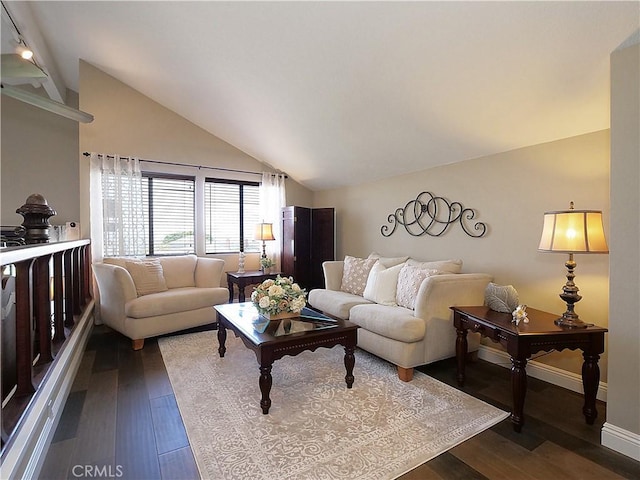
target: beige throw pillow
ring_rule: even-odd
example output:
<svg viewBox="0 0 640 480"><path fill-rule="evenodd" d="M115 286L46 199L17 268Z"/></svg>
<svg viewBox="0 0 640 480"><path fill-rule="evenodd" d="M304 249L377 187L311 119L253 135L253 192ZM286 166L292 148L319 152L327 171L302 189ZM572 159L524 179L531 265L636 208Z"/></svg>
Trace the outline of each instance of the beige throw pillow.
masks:
<svg viewBox="0 0 640 480"><path fill-rule="evenodd" d="M377 260L373 258L364 259L350 256L345 256L341 290L348 293L362 296L366 285L369 273L371 269Z"/></svg>
<svg viewBox="0 0 640 480"><path fill-rule="evenodd" d="M387 268L395 266L399 264L403 264L408 260L409 256L395 257L384 257L379 254L373 251L367 258L374 258L378 260L380 264Z"/></svg>
<svg viewBox="0 0 640 480"><path fill-rule="evenodd" d="M403 266L403 263L387 268L379 261L371 268L363 294L364 298L373 302L383 305L396 306L396 293L398 277L399 273Z"/></svg>
<svg viewBox="0 0 640 480"><path fill-rule="evenodd" d="M415 266L424 269L433 269L437 270L441 273L446 273L457 274L461 273L463 261L459 259L455 259L436 261L423 262L413 259L409 259L407 262L408 265Z"/></svg>
<svg viewBox="0 0 640 480"><path fill-rule="evenodd" d="M168 289L164 278L162 266L158 260L135 261L137 262L126 261L126 268L129 272L134 282L138 296L140 296L167 291Z"/></svg>
<svg viewBox="0 0 640 480"><path fill-rule="evenodd" d="M434 269L424 269L411 265L405 264L400 271L398 276L396 300L398 305L412 310L415 308L415 301L420 287L425 278L442 273Z"/></svg>

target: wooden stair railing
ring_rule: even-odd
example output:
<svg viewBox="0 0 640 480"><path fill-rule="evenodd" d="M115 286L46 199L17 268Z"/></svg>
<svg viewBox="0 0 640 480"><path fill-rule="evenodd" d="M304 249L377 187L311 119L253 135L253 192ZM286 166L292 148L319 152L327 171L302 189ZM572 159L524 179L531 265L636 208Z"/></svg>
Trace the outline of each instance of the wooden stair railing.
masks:
<svg viewBox="0 0 640 480"><path fill-rule="evenodd" d="M0 261L3 279L13 275L15 282L3 281L2 300L2 343L5 347L5 352L0 348L2 355L1 381L2 411L2 448L6 445L17 426L20 418L61 349L73 331L75 320L91 302L90 239L4 248L0 250ZM9 290L15 285L15 297ZM15 341L15 350L6 346L12 346Z"/></svg>

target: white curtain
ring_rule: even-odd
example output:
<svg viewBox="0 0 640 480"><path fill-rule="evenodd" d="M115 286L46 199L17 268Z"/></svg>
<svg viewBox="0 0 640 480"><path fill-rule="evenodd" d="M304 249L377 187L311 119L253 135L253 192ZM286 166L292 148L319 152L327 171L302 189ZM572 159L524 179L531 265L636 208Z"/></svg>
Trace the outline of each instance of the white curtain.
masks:
<svg viewBox="0 0 640 480"><path fill-rule="evenodd" d="M281 209L286 206L285 183L285 176L281 174L275 174L263 172L260 190L260 205L261 221L273 224L273 230L275 241L270 241L266 242L266 250L267 256L274 260L276 269L281 271L281 244L282 240L281 223Z"/></svg>
<svg viewBox="0 0 640 480"><path fill-rule="evenodd" d="M145 229L141 172L139 159L91 153L90 195L91 234L93 249L93 261L100 261L107 256L141 256L146 254Z"/></svg>

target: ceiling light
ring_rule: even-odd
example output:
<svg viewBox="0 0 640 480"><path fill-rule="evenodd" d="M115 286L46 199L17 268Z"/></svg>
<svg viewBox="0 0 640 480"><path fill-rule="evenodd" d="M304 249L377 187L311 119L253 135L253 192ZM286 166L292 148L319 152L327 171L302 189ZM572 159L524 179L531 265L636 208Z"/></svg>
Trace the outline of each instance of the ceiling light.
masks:
<svg viewBox="0 0 640 480"><path fill-rule="evenodd" d="M33 51L26 47L22 45L19 45L16 50L16 51L23 59L28 60L32 59L33 55Z"/></svg>

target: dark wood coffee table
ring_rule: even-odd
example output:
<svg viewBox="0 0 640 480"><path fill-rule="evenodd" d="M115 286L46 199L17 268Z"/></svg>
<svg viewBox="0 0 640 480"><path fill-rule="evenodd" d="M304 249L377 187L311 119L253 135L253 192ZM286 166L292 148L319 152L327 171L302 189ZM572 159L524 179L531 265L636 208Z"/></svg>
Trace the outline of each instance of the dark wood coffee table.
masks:
<svg viewBox="0 0 640 480"><path fill-rule="evenodd" d="M226 350L225 344L227 335L226 328L232 330L243 342L246 347L254 351L259 365L259 385L262 397L260 403L263 414L268 414L271 403L269 396L272 384L271 373L273 362L287 355L294 356L304 351L314 351L320 347L332 348L337 345L343 345L345 350L344 363L346 370L345 380L348 388L352 387L354 381L353 370L355 363L354 353L357 341L357 325L344 320L330 318L305 307L298 317L271 321L260 315L251 302L218 305L214 307L217 313L219 352L220 357L224 357Z"/></svg>

